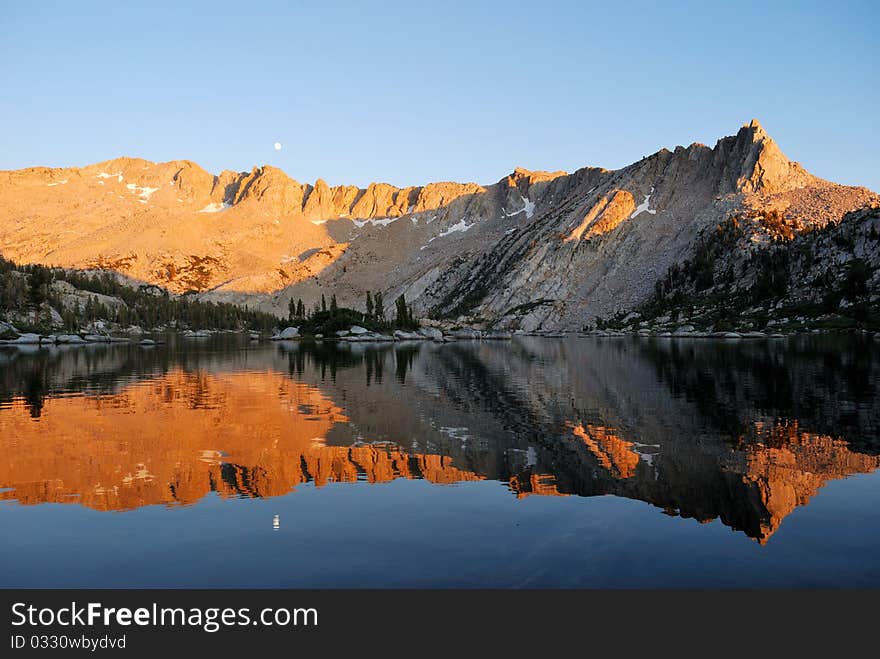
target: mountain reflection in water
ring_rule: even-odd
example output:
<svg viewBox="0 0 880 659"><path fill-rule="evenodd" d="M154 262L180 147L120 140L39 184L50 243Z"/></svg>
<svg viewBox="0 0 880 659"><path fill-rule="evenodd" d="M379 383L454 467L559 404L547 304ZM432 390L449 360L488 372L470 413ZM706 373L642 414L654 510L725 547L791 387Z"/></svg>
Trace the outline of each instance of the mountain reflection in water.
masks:
<svg viewBox="0 0 880 659"><path fill-rule="evenodd" d="M222 336L206 343L184 342L146 349L130 345L0 352L0 499L23 504L72 503L103 511L123 511L150 505L195 505L212 491L223 497L274 497L288 494L300 484L421 479L440 484L480 480L505 481L513 495L612 495L645 501L667 513L704 522L716 519L764 544L794 509L806 505L826 482L878 469L878 347L870 341L805 339L775 342L719 342L662 340L522 339L504 343L402 344L390 346L283 344L251 346Z"/></svg>

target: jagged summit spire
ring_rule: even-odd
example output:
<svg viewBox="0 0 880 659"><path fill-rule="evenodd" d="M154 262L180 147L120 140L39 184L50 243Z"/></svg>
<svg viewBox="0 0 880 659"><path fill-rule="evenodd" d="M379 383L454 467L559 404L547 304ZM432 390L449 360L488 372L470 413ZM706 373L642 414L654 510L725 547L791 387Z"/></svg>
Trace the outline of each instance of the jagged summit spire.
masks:
<svg viewBox="0 0 880 659"><path fill-rule="evenodd" d="M790 161L756 118L752 118L748 123L743 124L735 136L723 138L715 146L717 164L724 162L724 173L722 178L727 181L728 190L748 193L774 193L820 183L821 181L804 170L798 163Z"/></svg>
<svg viewBox="0 0 880 659"><path fill-rule="evenodd" d="M773 141L762 126L757 119L752 119L751 121L742 125L735 137L736 142L747 148L751 145L759 145L764 142L773 142Z"/></svg>
<svg viewBox="0 0 880 659"><path fill-rule="evenodd" d="M747 123L743 124L739 133L746 132L751 136L752 141L757 142L757 141L766 140L773 141L757 118L753 118Z"/></svg>

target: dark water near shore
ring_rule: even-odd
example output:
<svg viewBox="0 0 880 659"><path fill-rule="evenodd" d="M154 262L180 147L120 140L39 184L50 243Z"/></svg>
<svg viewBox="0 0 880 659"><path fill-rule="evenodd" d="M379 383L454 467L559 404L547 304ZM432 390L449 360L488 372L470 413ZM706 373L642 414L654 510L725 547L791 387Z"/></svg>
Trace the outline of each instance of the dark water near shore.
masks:
<svg viewBox="0 0 880 659"><path fill-rule="evenodd" d="M371 345L257 344L231 336L150 347L111 345L0 350L0 587L503 587L880 586L880 344L859 338L800 337L785 340L724 342L660 339L517 339L511 342Z"/></svg>

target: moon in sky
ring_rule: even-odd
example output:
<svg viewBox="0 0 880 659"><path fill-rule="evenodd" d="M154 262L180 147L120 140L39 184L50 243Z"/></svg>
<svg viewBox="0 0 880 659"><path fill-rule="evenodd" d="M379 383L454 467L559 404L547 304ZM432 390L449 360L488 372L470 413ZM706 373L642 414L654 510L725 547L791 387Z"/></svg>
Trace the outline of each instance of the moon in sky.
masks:
<svg viewBox="0 0 880 659"><path fill-rule="evenodd" d="M275 142L274 144L274 148L276 151L280 151L282 148L282 144L279 142Z"/></svg>

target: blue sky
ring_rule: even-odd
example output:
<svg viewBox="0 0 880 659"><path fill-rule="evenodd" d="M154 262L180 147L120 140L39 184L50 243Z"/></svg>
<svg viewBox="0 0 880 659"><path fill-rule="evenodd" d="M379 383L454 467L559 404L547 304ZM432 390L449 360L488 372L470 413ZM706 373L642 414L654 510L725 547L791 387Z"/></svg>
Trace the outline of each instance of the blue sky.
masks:
<svg viewBox="0 0 880 659"><path fill-rule="evenodd" d="M212 172L274 163L298 180L365 185L374 179L404 185L440 180L494 182L516 167L571 170L588 165L618 168L662 148L696 141L711 144L756 116L788 155L821 177L880 190L880 48L876 33L880 4L875 2L605 2L262 3L8 2L0 4L0 127L0 168L82 165L128 154L157 161L190 158Z"/></svg>

